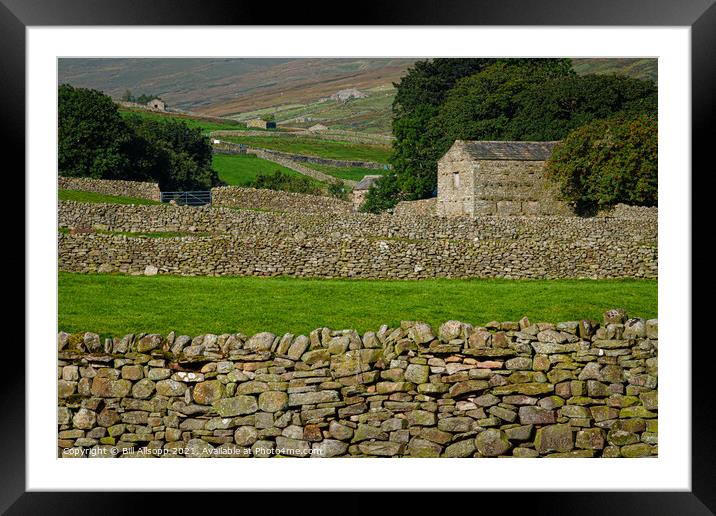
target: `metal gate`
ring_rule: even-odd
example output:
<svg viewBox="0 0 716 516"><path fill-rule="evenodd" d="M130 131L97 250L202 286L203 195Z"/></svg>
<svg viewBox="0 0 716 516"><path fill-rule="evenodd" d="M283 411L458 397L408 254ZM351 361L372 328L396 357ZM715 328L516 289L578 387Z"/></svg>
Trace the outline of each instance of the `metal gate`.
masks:
<svg viewBox="0 0 716 516"><path fill-rule="evenodd" d="M211 204L212 200L212 196L211 191L178 191L176 192L161 192L161 202L167 202L174 201L177 205L196 206Z"/></svg>

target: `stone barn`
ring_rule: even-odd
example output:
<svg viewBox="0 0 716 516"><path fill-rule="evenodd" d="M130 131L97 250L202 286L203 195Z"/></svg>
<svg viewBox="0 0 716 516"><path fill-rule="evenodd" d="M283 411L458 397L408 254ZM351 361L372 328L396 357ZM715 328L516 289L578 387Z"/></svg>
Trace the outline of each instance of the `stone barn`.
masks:
<svg viewBox="0 0 716 516"><path fill-rule="evenodd" d="M352 194L353 209L357 211L363 203L371 186L379 179L383 176L379 175L366 175L354 186Z"/></svg>
<svg viewBox="0 0 716 516"><path fill-rule="evenodd" d="M251 119L246 122L246 128L272 129L276 129L276 121L266 121L257 117L256 119Z"/></svg>
<svg viewBox="0 0 716 516"><path fill-rule="evenodd" d="M158 98L154 98L156 99L153 99L147 103L147 107L150 109L158 111L165 111L166 109L165 102Z"/></svg>
<svg viewBox="0 0 716 516"><path fill-rule="evenodd" d="M557 142L475 141L457 140L438 163L437 192L437 216L465 216L498 215L502 216L567 215L571 213L567 205L558 199L556 189L547 184L544 178L544 168Z"/></svg>

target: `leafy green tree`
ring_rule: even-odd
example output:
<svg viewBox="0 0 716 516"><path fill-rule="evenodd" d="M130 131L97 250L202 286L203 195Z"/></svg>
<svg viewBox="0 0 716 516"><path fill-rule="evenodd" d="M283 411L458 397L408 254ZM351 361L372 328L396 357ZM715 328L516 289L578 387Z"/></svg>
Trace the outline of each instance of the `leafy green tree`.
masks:
<svg viewBox="0 0 716 516"><path fill-rule="evenodd" d="M634 79L629 77L616 75L586 75L582 76L561 77L522 92L516 101L519 107L515 116L509 124L508 136L512 139L541 141L558 140L564 138L571 130L600 118L608 118L619 112L657 114L657 87L652 81Z"/></svg>
<svg viewBox="0 0 716 516"><path fill-rule="evenodd" d="M369 190L364 203L359 207L359 211L370 213L379 213L385 211L394 207L399 201L404 200L404 195L400 189L397 174L391 173L383 176L373 183Z"/></svg>
<svg viewBox="0 0 716 516"><path fill-rule="evenodd" d="M128 173L130 164L126 151L131 140L132 135L111 98L95 90L77 88L64 84L58 88L58 168L60 175L78 177L107 178L122 178Z"/></svg>
<svg viewBox="0 0 716 516"><path fill-rule="evenodd" d="M329 182L327 187L327 191L330 196L340 199L344 200L348 200L349 196L349 192L346 186L342 181L336 179Z"/></svg>
<svg viewBox="0 0 716 516"><path fill-rule="evenodd" d="M655 206L658 202L658 160L657 155L658 141L657 118L651 114L627 114L623 113L609 119L600 119L573 130L555 150L547 166L546 178L559 187L564 199L572 204L578 213L588 215L620 203L645 206Z"/></svg>
<svg viewBox="0 0 716 516"><path fill-rule="evenodd" d="M212 150L208 138L202 135L200 128L190 129L184 122L173 120L162 121L147 119L132 114L123 119L111 98L98 91L62 85L58 89L59 149L58 166L60 175L70 176L157 182L162 190L190 190L207 189L220 183L217 173L212 169Z"/></svg>
<svg viewBox="0 0 716 516"><path fill-rule="evenodd" d="M218 174L212 169L212 149L208 139L204 136L199 128L191 128L181 121L148 119L135 115L128 115L125 120L134 133L132 161L135 166L135 174L145 177L150 177L159 182L161 188L165 190L199 190L208 189L219 184Z"/></svg>

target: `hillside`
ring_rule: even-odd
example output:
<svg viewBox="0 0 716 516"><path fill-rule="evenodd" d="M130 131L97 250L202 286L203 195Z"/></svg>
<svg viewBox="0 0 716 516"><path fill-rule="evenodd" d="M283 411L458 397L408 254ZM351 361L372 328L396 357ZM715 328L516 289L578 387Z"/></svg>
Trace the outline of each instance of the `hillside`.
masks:
<svg viewBox="0 0 716 516"><path fill-rule="evenodd" d="M303 59L254 58L250 59L203 59L175 58L171 59L61 59L58 68L58 82L101 90L118 99L129 89L134 95L147 94L161 95L170 108L243 121L257 116L274 115L279 125L286 127L307 127L320 123L336 129L389 134L391 129L391 107L395 94L393 85L416 59L307 58ZM657 80L657 60L636 58L573 58L574 70L579 74L598 73L618 73ZM332 99L339 91L354 89L365 97L342 100Z"/></svg>

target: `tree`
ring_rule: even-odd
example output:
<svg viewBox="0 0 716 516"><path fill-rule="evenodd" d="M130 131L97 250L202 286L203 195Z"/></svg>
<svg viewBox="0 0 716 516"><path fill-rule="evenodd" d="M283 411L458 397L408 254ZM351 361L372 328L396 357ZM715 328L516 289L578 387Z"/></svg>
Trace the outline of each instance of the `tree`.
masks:
<svg viewBox="0 0 716 516"><path fill-rule="evenodd" d="M111 98L97 91L62 85L58 89L59 147L58 167L60 175L70 176L157 182L162 190L188 190L207 189L220 183L217 173L212 169L212 150L208 138L202 135L200 129L191 129L183 122L175 120L162 121L147 119L131 114L123 118Z"/></svg>
<svg viewBox="0 0 716 516"><path fill-rule="evenodd" d="M64 84L58 88L58 168L60 175L78 177L109 178L122 178L128 173L130 163L126 151L132 137L131 133L111 98L95 90L77 88Z"/></svg>
<svg viewBox="0 0 716 516"><path fill-rule="evenodd" d="M154 179L159 182L161 188L167 190L198 190L207 189L219 184L218 174L211 168L212 158L212 149L208 139L202 134L201 129L188 127L184 122L177 120L162 120L148 119L135 115L128 115L125 120L134 133L134 137L131 156L135 175Z"/></svg>
<svg viewBox="0 0 716 516"><path fill-rule="evenodd" d="M561 77L522 92L517 100L519 107L516 115L510 124L509 135L512 139L543 141L563 139L571 130L600 118L608 118L619 112L657 114L657 88L652 81L635 79L624 76L612 75L586 75L582 76Z"/></svg>
<svg viewBox="0 0 716 516"><path fill-rule="evenodd" d="M609 119L600 119L573 130L555 150L547 166L546 178L558 186L564 199L572 204L578 213L588 215L620 203L644 206L655 206L658 202L658 160L657 156L658 140L657 119L655 115L622 113Z"/></svg>

